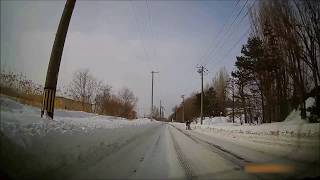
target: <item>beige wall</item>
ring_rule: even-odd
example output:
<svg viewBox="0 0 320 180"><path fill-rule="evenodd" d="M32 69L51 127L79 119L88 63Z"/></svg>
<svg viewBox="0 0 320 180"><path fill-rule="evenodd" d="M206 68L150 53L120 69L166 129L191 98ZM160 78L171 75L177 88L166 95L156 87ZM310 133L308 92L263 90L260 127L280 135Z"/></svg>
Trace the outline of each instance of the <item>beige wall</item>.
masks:
<svg viewBox="0 0 320 180"><path fill-rule="evenodd" d="M40 95L25 94L16 92L9 89L3 88L1 88L1 94L17 98L18 101L24 104L26 104L40 108L42 105L42 98L44 98ZM92 110L92 105L88 103L81 103L81 102L66 98L62 97L56 97L55 100L55 108L58 109L65 109L79 111L91 112Z"/></svg>
<svg viewBox="0 0 320 180"><path fill-rule="evenodd" d="M78 101L74 101L74 100L62 97L56 97L55 100L55 108L61 109L65 109L78 111L82 111L91 112L91 104L87 103L82 103Z"/></svg>

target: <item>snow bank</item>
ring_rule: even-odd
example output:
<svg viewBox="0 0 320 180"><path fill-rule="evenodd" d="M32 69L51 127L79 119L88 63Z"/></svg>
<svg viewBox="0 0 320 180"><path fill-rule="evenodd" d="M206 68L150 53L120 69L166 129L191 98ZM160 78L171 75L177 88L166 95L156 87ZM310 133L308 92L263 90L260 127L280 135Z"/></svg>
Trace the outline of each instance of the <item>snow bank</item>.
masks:
<svg viewBox="0 0 320 180"><path fill-rule="evenodd" d="M251 125L247 124L241 125L237 123L222 123L218 122L214 123L214 121L204 121L203 125L197 124L192 124L190 128L197 131L201 131L213 133L238 133L242 134L263 135L285 136L296 137L315 137L320 135L320 123L308 123L302 122L304 123L283 122L271 123L256 125ZM183 123L169 123L180 128L185 129L185 124ZM211 124L204 124L208 122L213 123Z"/></svg>
<svg viewBox="0 0 320 180"><path fill-rule="evenodd" d="M1 132L18 143L24 145L19 141L24 136L31 136L38 135L43 136L47 134L52 132L59 133L76 133L74 132L88 133L98 128L105 128L105 129L145 125L158 122L145 118L133 120L130 120L118 117L106 116L99 115L91 113L76 111L56 110L54 120L46 119L40 117L40 109L32 106L24 105L7 96L1 95L0 97L1 111L0 109L1 117L1 124L0 128Z"/></svg>
<svg viewBox="0 0 320 180"><path fill-rule="evenodd" d="M307 124L297 124L281 122L279 123L275 123L256 125L247 125L249 124L242 125L230 123L226 123L222 124L223 123L212 125L200 125L198 124L194 126L194 128L205 129L209 129L213 131L218 130L223 131L227 131L235 133L255 134L264 135L278 135L299 136L317 136L319 135L320 125L319 123Z"/></svg>
<svg viewBox="0 0 320 180"><path fill-rule="evenodd" d="M227 123L229 120L229 118L227 117L220 116L222 117L212 117L214 118L205 117L203 121L203 125L212 125L222 123ZM200 118L198 118L197 121L198 122L200 123Z"/></svg>
<svg viewBox="0 0 320 180"><path fill-rule="evenodd" d="M274 135L301 136L318 136L320 133L320 123L308 123L308 121L301 118L300 114L300 110L293 110L287 117L283 122L279 122L269 123L257 125L251 125L247 124L241 125L239 119L236 119L235 123L231 123L229 117L216 117L210 118L206 117L203 121L203 125L200 125L200 119L197 119L198 124L194 124L192 128L214 131L222 131L236 133L252 134L265 135ZM315 99L311 97L306 100L306 106L307 108L313 105L315 101Z"/></svg>
<svg viewBox="0 0 320 180"><path fill-rule="evenodd" d="M284 122L289 123L295 124L300 123L300 124L307 123L308 123L307 120L301 119L300 113L302 112L298 109L296 110L291 111L289 115L288 115L284 121ZM308 108L312 106L315 102L315 99L313 97L309 97L306 101L306 108ZM309 116L309 114L311 113L307 112L307 116Z"/></svg>

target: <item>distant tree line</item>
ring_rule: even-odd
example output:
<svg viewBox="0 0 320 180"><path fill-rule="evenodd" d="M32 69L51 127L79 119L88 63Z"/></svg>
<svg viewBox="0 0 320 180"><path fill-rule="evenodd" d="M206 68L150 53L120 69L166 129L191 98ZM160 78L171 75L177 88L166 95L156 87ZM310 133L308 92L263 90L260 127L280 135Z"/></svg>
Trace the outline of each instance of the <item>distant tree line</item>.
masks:
<svg viewBox="0 0 320 180"><path fill-rule="evenodd" d="M212 80L212 82L208 84L204 87L203 115L206 117L218 116L222 115L223 116L227 115L227 108L230 104L230 100L228 97L227 92L229 76L228 72L225 68L221 68ZM201 93L196 92L192 94L184 100L184 117L185 121L188 120L194 120L200 116L201 100ZM175 121L182 122L183 120L182 116L183 112L183 105L182 102L179 106L175 106L172 110L173 112L168 119L174 119Z"/></svg>
<svg viewBox="0 0 320 180"><path fill-rule="evenodd" d="M112 93L112 87L103 83L95 78L90 74L89 70L85 69L86 70L79 70L75 72L72 80L68 86L62 90L57 88L57 96L69 97L74 100L82 102L83 106L83 110L85 110L85 104L92 104L94 112L99 114L122 117L130 119L133 119L137 117L137 114L135 110L137 101L137 99L133 93L127 88L123 88L117 93ZM35 96L39 96L43 95L43 86L32 81L27 78L24 74L20 73L9 72L1 71L0 76L0 92L9 96L35 98Z"/></svg>
<svg viewBox="0 0 320 180"><path fill-rule="evenodd" d="M237 116L243 119L244 123L250 123L257 122L266 123L282 121L286 118L290 111L294 109L301 111L301 118L307 119L307 111L311 112L310 122L319 122L320 67L320 1L312 0L272 0L268 1L259 1L256 7L251 9L251 14L250 19L252 32L241 50L241 55L236 57L235 68L228 80L221 75L216 76L217 82L213 84L205 90L204 107L204 112L205 116L216 116L221 114L226 115L226 109L232 109L232 113L228 110L229 115ZM200 94L196 93L186 100L185 107L185 117L191 119L199 116L199 102ZM181 104L174 109L174 113L170 117L181 121ZM315 105L307 110L305 100L311 96L315 97L316 101ZM194 106L196 110L191 110L191 106Z"/></svg>
<svg viewBox="0 0 320 180"><path fill-rule="evenodd" d="M123 88L116 94L112 93L112 87L100 81L93 77L87 69L79 70L75 72L72 80L67 90L67 94L75 100L85 103L93 104L94 107L93 110L96 113L106 115L122 117L130 119L133 119L137 117L137 114L135 110L136 104L138 99L135 96L132 91L127 88Z"/></svg>

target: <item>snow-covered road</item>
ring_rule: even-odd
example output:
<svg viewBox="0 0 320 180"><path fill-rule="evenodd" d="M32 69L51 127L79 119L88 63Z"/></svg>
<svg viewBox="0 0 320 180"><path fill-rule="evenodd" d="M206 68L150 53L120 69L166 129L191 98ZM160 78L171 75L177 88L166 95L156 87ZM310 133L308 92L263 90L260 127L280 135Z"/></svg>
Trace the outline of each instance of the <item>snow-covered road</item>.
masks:
<svg viewBox="0 0 320 180"><path fill-rule="evenodd" d="M268 154L241 146L229 141L199 133L193 130L187 131L180 127L165 123L154 123L138 127L127 127L111 129L99 129L93 133L89 134L48 134L47 136L32 138L29 148L21 150L6 140L5 136L1 136L4 147L1 154L7 153L7 157L2 157L8 164L10 168L17 166L20 168L10 169L15 172L14 177L18 178L25 177L37 178L68 179L268 179L298 177L295 175L319 175L319 160L315 163ZM292 166L296 170L292 173L275 175L265 174L249 174L244 171L244 168L247 163L278 163Z"/></svg>
<svg viewBox="0 0 320 180"><path fill-rule="evenodd" d="M172 131L176 135L172 138L174 139L178 138L177 144L182 148L183 155L188 162L192 177L223 179L287 179L309 177L319 176L320 170L319 148L318 144L314 144L315 149L309 149L303 146L298 147L294 146L282 147L286 150L286 154L279 152L272 152L276 150L282 151L277 146L275 141L274 144L263 145L264 151L261 150L258 144L252 144L250 145L243 142L238 142L237 137L229 138L217 135L208 135L194 130L190 131L187 131L182 128L184 126L173 126L176 131ZM288 173L272 174L249 174L245 172L245 166L249 164L255 164L259 165L263 164L270 165L283 165L292 168L292 172Z"/></svg>

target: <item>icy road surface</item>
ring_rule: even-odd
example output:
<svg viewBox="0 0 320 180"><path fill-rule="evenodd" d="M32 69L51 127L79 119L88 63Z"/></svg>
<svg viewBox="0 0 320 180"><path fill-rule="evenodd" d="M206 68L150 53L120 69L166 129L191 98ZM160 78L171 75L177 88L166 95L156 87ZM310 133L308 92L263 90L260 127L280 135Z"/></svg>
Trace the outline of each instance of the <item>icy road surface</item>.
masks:
<svg viewBox="0 0 320 180"><path fill-rule="evenodd" d="M28 146L23 149L11 143L6 137L1 134L1 140L2 144L1 151L2 168L13 178L17 178L64 179L280 179L293 177L297 178L307 176L315 175L319 176L319 161L313 163L314 158L309 161L296 160L286 157L281 157L268 154L241 146L235 143L199 133L193 130L187 131L180 127L165 123L151 123L141 126L137 126L109 129L97 129L93 132L88 134L79 133L67 134L58 134L50 133L45 136L33 136L33 138L29 138ZM244 167L246 163L274 163L289 164L295 168L295 172L288 174L249 174L244 171Z"/></svg>

